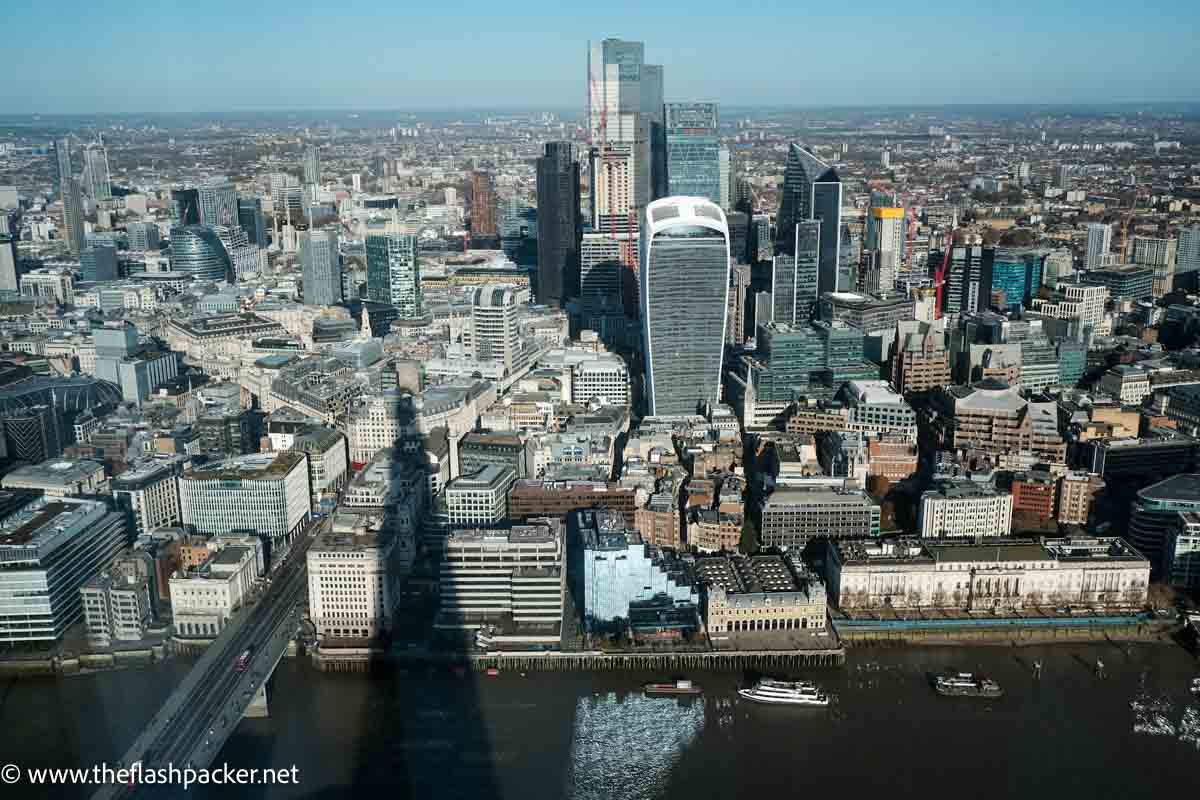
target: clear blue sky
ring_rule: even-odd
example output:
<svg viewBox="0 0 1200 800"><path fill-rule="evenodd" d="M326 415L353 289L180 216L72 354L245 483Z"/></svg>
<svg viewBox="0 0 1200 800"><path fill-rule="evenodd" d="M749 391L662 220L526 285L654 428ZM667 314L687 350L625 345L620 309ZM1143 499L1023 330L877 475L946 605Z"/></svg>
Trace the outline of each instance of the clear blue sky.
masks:
<svg viewBox="0 0 1200 800"><path fill-rule="evenodd" d="M1008 0L979 12L977 3L941 0L800 3L781 0L590 0L399 0L346 0L317 4L263 0L128 3L114 0L64 0L54 3L17 2L6 9L0 112L192 111L329 108L431 109L584 107L586 40L614 36L645 41L647 62L664 64L667 99L716 99L726 104L839 105L978 103L1079 103L1200 100L1200 60L1197 56L1195 0L1167 0L1133 7L1095 0Z"/></svg>

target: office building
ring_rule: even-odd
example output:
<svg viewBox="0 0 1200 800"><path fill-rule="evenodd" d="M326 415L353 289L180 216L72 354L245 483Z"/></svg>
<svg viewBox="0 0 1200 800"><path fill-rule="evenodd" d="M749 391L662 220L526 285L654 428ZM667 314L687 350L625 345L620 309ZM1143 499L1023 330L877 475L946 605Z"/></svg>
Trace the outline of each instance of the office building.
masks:
<svg viewBox="0 0 1200 800"><path fill-rule="evenodd" d="M214 465L190 469L178 478L182 523L193 525L198 532L214 535L243 530L253 531L277 548L291 541L308 520L311 511L308 466L303 453L283 452L240 456Z"/></svg>
<svg viewBox="0 0 1200 800"><path fill-rule="evenodd" d="M1031 455L1050 464L1065 464L1066 445L1059 431L1057 407L1053 401L1030 401L1021 396L1019 386L1011 386L997 379L989 378L968 386L947 386L933 397L934 418L933 423L943 449L968 449L990 454L997 459L1024 454Z"/></svg>
<svg viewBox="0 0 1200 800"><path fill-rule="evenodd" d="M1143 267L1133 264L1091 270L1082 277L1087 284L1106 287L1111 297L1135 300L1151 300L1154 296L1154 287L1155 273L1153 268Z"/></svg>
<svg viewBox="0 0 1200 800"><path fill-rule="evenodd" d="M305 150L303 161L303 181L306 186L314 186L321 184L321 173L320 156L318 147L314 145L308 145Z"/></svg>
<svg viewBox="0 0 1200 800"><path fill-rule="evenodd" d="M950 354L946 347L944 323L932 323L910 320L898 322L896 326L896 340L892 350L892 383L901 394L926 392L939 389L951 383Z"/></svg>
<svg viewBox="0 0 1200 800"><path fill-rule="evenodd" d="M789 252L796 242L794 229L801 221L821 220L820 232L818 294L843 290L852 287L839 285L839 266L841 262L841 247L842 225L841 220L842 186L836 171L829 165L798 144L793 143L790 147L785 170L784 183L780 191L780 206L777 218L777 241L782 252Z"/></svg>
<svg viewBox="0 0 1200 800"><path fill-rule="evenodd" d="M603 509L578 511L570 517L571 539L568 548L568 558L574 569L568 568L569 579L577 582L575 596L581 599L583 622L588 629L600 628L630 620L630 606L657 599L663 606L696 608L700 601L690 569L680 560L646 544L636 530L632 530L623 516L614 511Z"/></svg>
<svg viewBox="0 0 1200 800"><path fill-rule="evenodd" d="M591 150L589 162L593 229L612 234L636 233L642 209L654 198L667 195L663 89L663 68L644 63L644 43L611 38L588 44L588 128Z"/></svg>
<svg viewBox="0 0 1200 800"><path fill-rule="evenodd" d="M665 110L666 152L667 158L667 191L669 196L703 197L723 207L729 206L721 201L727 192L722 192L721 162L718 135L719 124L717 103L666 103ZM726 154L726 172L728 169L728 154ZM726 175L725 187L729 183Z"/></svg>
<svg viewBox="0 0 1200 800"><path fill-rule="evenodd" d="M534 440L515 432L499 431L471 432L464 435L458 444L460 469L465 473L473 472L487 465L495 465L512 469L517 479L524 479L532 476L535 471L534 460Z"/></svg>
<svg viewBox="0 0 1200 800"><path fill-rule="evenodd" d="M826 488L780 488L767 497L762 507L760 543L765 547L802 548L811 539L820 537L839 538L856 538L877 537L880 532L880 508L865 493L851 490L837 491Z"/></svg>
<svg viewBox="0 0 1200 800"><path fill-rule="evenodd" d="M509 514L511 518L521 520L542 516L566 519L577 511L603 508L621 515L627 528L635 525L636 503L636 489L615 484L583 480L554 480L526 479L515 481L509 495Z"/></svg>
<svg viewBox="0 0 1200 800"><path fill-rule="evenodd" d="M772 322L793 326L799 326L812 319L818 297L821 228L822 222L813 220L803 220L793 225L794 239L792 247L774 256L772 280Z"/></svg>
<svg viewBox="0 0 1200 800"><path fill-rule="evenodd" d="M1067 524L1086 525L1089 520L1093 501L1106 484L1099 475L1080 470L1069 470L1059 480L1057 515L1058 523Z"/></svg>
<svg viewBox="0 0 1200 800"><path fill-rule="evenodd" d="M513 287L504 285L487 285L471 290L470 350L473 357L482 361L495 361L503 363L506 370L511 371L516 363L521 349L517 319L518 308Z"/></svg>
<svg viewBox="0 0 1200 800"><path fill-rule="evenodd" d="M9 292L14 293L20 291L20 284L18 278L18 247L17 242L20 235L20 221L19 212L0 209L0 292Z"/></svg>
<svg viewBox="0 0 1200 800"><path fill-rule="evenodd" d="M76 255L81 253L85 244L85 240L83 220L84 214L80 186L78 180L74 178L65 178L62 183L61 194L63 205L65 235L71 254Z"/></svg>
<svg viewBox="0 0 1200 800"><path fill-rule="evenodd" d="M473 235L481 237L494 237L498 235L497 204L495 191L491 175L485 172L475 170L471 176L472 203L471 208L471 231Z"/></svg>
<svg viewBox="0 0 1200 800"><path fill-rule="evenodd" d="M205 280L232 282L234 273L231 259L215 228L207 225L193 225L172 229L169 249L171 268L172 272L188 274Z"/></svg>
<svg viewBox="0 0 1200 800"><path fill-rule="evenodd" d="M0 486L7 490L23 490L38 491L47 497L61 497L108 494L109 484L102 462L88 460L54 459L38 463L21 466L7 473L0 482Z"/></svg>
<svg viewBox="0 0 1200 800"><path fill-rule="evenodd" d="M342 272L337 229L330 229L304 231L300 238L300 254L302 266L303 288L303 300L306 305L334 305L342 302Z"/></svg>
<svg viewBox="0 0 1200 800"><path fill-rule="evenodd" d="M580 291L580 240L582 228L580 214L580 174L573 143L565 141L546 143L536 165L537 187L537 236L538 260L536 297L539 303L562 308L568 299L578 296Z"/></svg>
<svg viewBox="0 0 1200 800"><path fill-rule="evenodd" d="M172 227L180 227L201 224L199 197L199 191L193 187L189 189L175 189L171 191L171 203L170 207Z"/></svg>
<svg viewBox="0 0 1200 800"><path fill-rule="evenodd" d="M62 455L66 443L61 415L56 406L33 403L8 409L0 420L4 433L5 452L9 460L39 463Z"/></svg>
<svg viewBox="0 0 1200 800"><path fill-rule="evenodd" d="M440 610L434 628L445 631L478 629L482 625L489 640L501 643L532 645L557 650L560 643L566 575L562 521L542 518L505 530L465 530L452 532L444 542L438 582L440 589Z"/></svg>
<svg viewBox="0 0 1200 800"><path fill-rule="evenodd" d="M1107 286L1084 283L1058 283L1055 291L1047 298L1034 298L1031 304L1034 312L1059 319L1078 320L1078 328L1080 337L1088 330L1099 334L1105 321L1105 313L1109 292Z"/></svg>
<svg viewBox="0 0 1200 800"><path fill-rule="evenodd" d="M401 319L420 319L423 314L423 302L417 241L415 236L397 233L369 234L366 238L367 266L367 299L372 302L395 306Z"/></svg>
<svg viewBox="0 0 1200 800"><path fill-rule="evenodd" d="M587 233L582 236L580 251L580 299L585 315L602 315L606 313L623 318L623 279L626 269L622 261L622 242L606 234L600 233Z"/></svg>
<svg viewBox="0 0 1200 800"><path fill-rule="evenodd" d="M115 246L110 243L93 242L87 245L80 254L82 280L86 282L100 283L113 281L119 278Z"/></svg>
<svg viewBox="0 0 1200 800"><path fill-rule="evenodd" d="M728 303L729 263L729 239L724 214L713 202L698 198L666 198L647 205L643 221L641 239L641 301L648 412L650 416L692 415L700 403L717 404L720 400L721 374Z"/></svg>
<svg viewBox="0 0 1200 800"><path fill-rule="evenodd" d="M972 482L944 483L921 494L917 528L922 538L941 539L959 537L977 538L1006 536L1010 533L1014 501L1012 493L999 491L989 485Z"/></svg>
<svg viewBox="0 0 1200 800"><path fill-rule="evenodd" d="M217 178L206 182L197 187L200 221L202 225L229 227L237 226L239 217L237 192L234 183L224 178Z"/></svg>
<svg viewBox="0 0 1200 800"><path fill-rule="evenodd" d="M112 512L104 502L71 498L35 497L31 494L4 492L0 494L0 562L6 566L0 570L0 643L11 645L24 642L55 642L82 617L81 587L108 566L126 545L127 537L122 515Z"/></svg>
<svg viewBox="0 0 1200 800"><path fill-rule="evenodd" d="M1168 550L1164 572L1165 581L1169 586L1185 591L1194 591L1200 588L1200 514L1193 512L1180 512L1172 529L1168 535Z"/></svg>
<svg viewBox="0 0 1200 800"><path fill-rule="evenodd" d="M1154 269L1154 297L1162 297L1172 291L1177 257L1177 241L1173 239L1139 236L1133 236L1133 263Z"/></svg>
<svg viewBox="0 0 1200 800"><path fill-rule="evenodd" d="M131 532L136 536L150 533L160 528L178 526L181 520L177 479L182 473L186 458L181 456L166 456L135 463L130 468L113 478L111 485L112 493L118 507L126 512L129 519Z"/></svg>
<svg viewBox="0 0 1200 800"><path fill-rule="evenodd" d="M266 557L262 539L252 535L239 536L220 536L209 540L199 552L201 562L171 577L169 583L174 631L177 638L204 640L214 640L228 623L231 615L249 601L257 577L265 573Z"/></svg>
<svg viewBox="0 0 1200 800"><path fill-rule="evenodd" d="M309 615L320 639L372 639L390 629L396 600L395 576L391 568L398 538L382 523L379 516L340 511L335 513L330 527L319 535L307 552Z"/></svg>
<svg viewBox="0 0 1200 800"><path fill-rule="evenodd" d="M80 588L85 630L89 644L96 647L108 647L114 642L129 642L143 639L152 620L152 610L148 582L129 576L122 578L103 573L90 579Z"/></svg>
<svg viewBox="0 0 1200 800"><path fill-rule="evenodd" d="M957 540L902 539L884 542L830 542L826 565L830 602L844 611L872 611L886 609L949 609L1006 616L1068 606L1090 608L1141 609L1146 603L1151 564L1132 547L1120 538L1043 539L1041 542L999 538L982 544Z"/></svg>
<svg viewBox="0 0 1200 800"><path fill-rule="evenodd" d="M1178 241L1176 267L1176 274L1192 273L1200 270L1200 226L1180 228Z"/></svg>
<svg viewBox="0 0 1200 800"><path fill-rule="evenodd" d="M106 151L101 143L86 145L83 152L83 191L94 201L110 200L112 196L108 161Z"/></svg>
<svg viewBox="0 0 1200 800"><path fill-rule="evenodd" d="M873 206L868 210L872 226L864 249L869 261L863 288L868 292L876 294L892 294L895 290L895 283L899 275L904 252L905 215L904 208Z"/></svg>
<svg viewBox="0 0 1200 800"><path fill-rule="evenodd" d="M159 229L157 224L153 222L131 222L126 224L126 230L129 240L129 251L157 251L159 247Z"/></svg>
<svg viewBox="0 0 1200 800"><path fill-rule="evenodd" d="M508 517L508 493L517 478L513 468L490 464L471 471L467 471L449 482L444 490L450 526L458 528L496 525Z"/></svg>
<svg viewBox="0 0 1200 800"><path fill-rule="evenodd" d="M263 250L268 247L266 225L262 207L262 200L258 198L239 198L237 202L238 210L237 224L244 230L248 238L249 243L254 245Z"/></svg>
<svg viewBox="0 0 1200 800"><path fill-rule="evenodd" d="M1170 539L1174 536L1180 512L1200 512L1200 475L1192 473L1174 475L1138 491L1131 510L1127 534L1128 542L1148 559L1156 577L1165 573L1169 566Z"/></svg>
<svg viewBox="0 0 1200 800"><path fill-rule="evenodd" d="M706 602L706 626L714 639L728 640L731 634L755 631L807 631L816 634L827 629L827 600L825 587L816 575L801 565L790 554L754 556L726 555L697 559L696 575L705 588Z"/></svg>
<svg viewBox="0 0 1200 800"><path fill-rule="evenodd" d="M1100 223L1092 223L1088 225L1085 261L1085 269L1089 272L1107 266L1106 259L1111 250L1112 236L1112 225Z"/></svg>

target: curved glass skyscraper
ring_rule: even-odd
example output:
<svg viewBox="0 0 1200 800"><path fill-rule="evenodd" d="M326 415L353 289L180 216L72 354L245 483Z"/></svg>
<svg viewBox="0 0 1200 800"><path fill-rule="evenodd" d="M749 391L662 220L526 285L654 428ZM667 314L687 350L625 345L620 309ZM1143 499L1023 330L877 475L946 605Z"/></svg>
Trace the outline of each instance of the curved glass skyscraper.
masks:
<svg viewBox="0 0 1200 800"><path fill-rule="evenodd" d="M187 273L207 280L220 281L232 281L232 264L229 256L213 227L206 225L191 225L171 229L170 256L171 269L175 272Z"/></svg>
<svg viewBox="0 0 1200 800"><path fill-rule="evenodd" d="M694 414L701 402L716 403L720 396L722 361L728 304L729 266L729 235L727 221L720 207L708 199L696 197L668 197L648 204L641 219L640 286L648 409L650 415L669 416Z"/></svg>

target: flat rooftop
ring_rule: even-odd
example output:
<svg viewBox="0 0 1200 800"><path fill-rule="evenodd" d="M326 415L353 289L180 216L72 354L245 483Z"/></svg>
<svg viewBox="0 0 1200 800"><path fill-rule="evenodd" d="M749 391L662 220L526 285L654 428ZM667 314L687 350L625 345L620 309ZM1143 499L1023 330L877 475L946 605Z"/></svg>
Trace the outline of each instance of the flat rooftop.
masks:
<svg viewBox="0 0 1200 800"><path fill-rule="evenodd" d="M48 486L63 486L92 478L97 472L104 473L104 465L96 461L84 460L54 459L37 464L22 466L9 472L3 479L4 485L11 485L18 482Z"/></svg>
<svg viewBox="0 0 1200 800"><path fill-rule="evenodd" d="M184 477L191 480L263 480L280 478L286 475L300 462L304 461L306 457L304 453L288 452L250 454L236 457L211 466L191 470L185 473Z"/></svg>

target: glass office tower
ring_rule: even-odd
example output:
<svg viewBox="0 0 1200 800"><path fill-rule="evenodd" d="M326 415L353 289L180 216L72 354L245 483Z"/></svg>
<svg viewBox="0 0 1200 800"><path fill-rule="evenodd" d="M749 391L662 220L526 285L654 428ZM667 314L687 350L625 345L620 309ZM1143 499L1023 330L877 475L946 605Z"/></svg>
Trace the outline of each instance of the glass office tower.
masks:
<svg viewBox="0 0 1200 800"><path fill-rule="evenodd" d="M342 274L338 243L338 235L336 229L305 231L300 238L300 251L303 281L303 300L306 305L334 305L342 302Z"/></svg>
<svg viewBox="0 0 1200 800"><path fill-rule="evenodd" d="M421 317L423 308L417 243L416 236L397 233L368 234L366 241L367 267L367 300L395 306L403 319L416 319Z"/></svg>
<svg viewBox="0 0 1200 800"><path fill-rule="evenodd" d="M641 221L640 262L640 296L646 369L647 409L649 415L675 416L695 413L701 403L717 403L720 397L722 359L728 307L729 265L729 235L725 215L717 205L704 197L668 197L648 204Z"/></svg>
<svg viewBox="0 0 1200 800"><path fill-rule="evenodd" d="M772 283L773 322L794 326L811 319L813 306L817 302L821 221L801 221L794 226L794 241L790 252L782 253L774 257Z"/></svg>
<svg viewBox="0 0 1200 800"><path fill-rule="evenodd" d="M721 188L720 149L718 138L718 108L716 103L666 103L665 108L666 151L667 163L667 187L669 196L689 196L704 197L720 205L722 198Z"/></svg>
<svg viewBox="0 0 1200 800"><path fill-rule="evenodd" d="M169 252L172 271L190 274L207 280L220 281L233 281L232 263L224 245L220 240L214 227L205 225L191 225L172 229Z"/></svg>
<svg viewBox="0 0 1200 800"><path fill-rule="evenodd" d="M780 199L780 207L777 220L777 243L784 253L794 246L794 228L800 221L817 220L822 221L818 289L820 293L853 288L839 285L842 188L840 178L832 167L799 145L794 143L790 147Z"/></svg>

